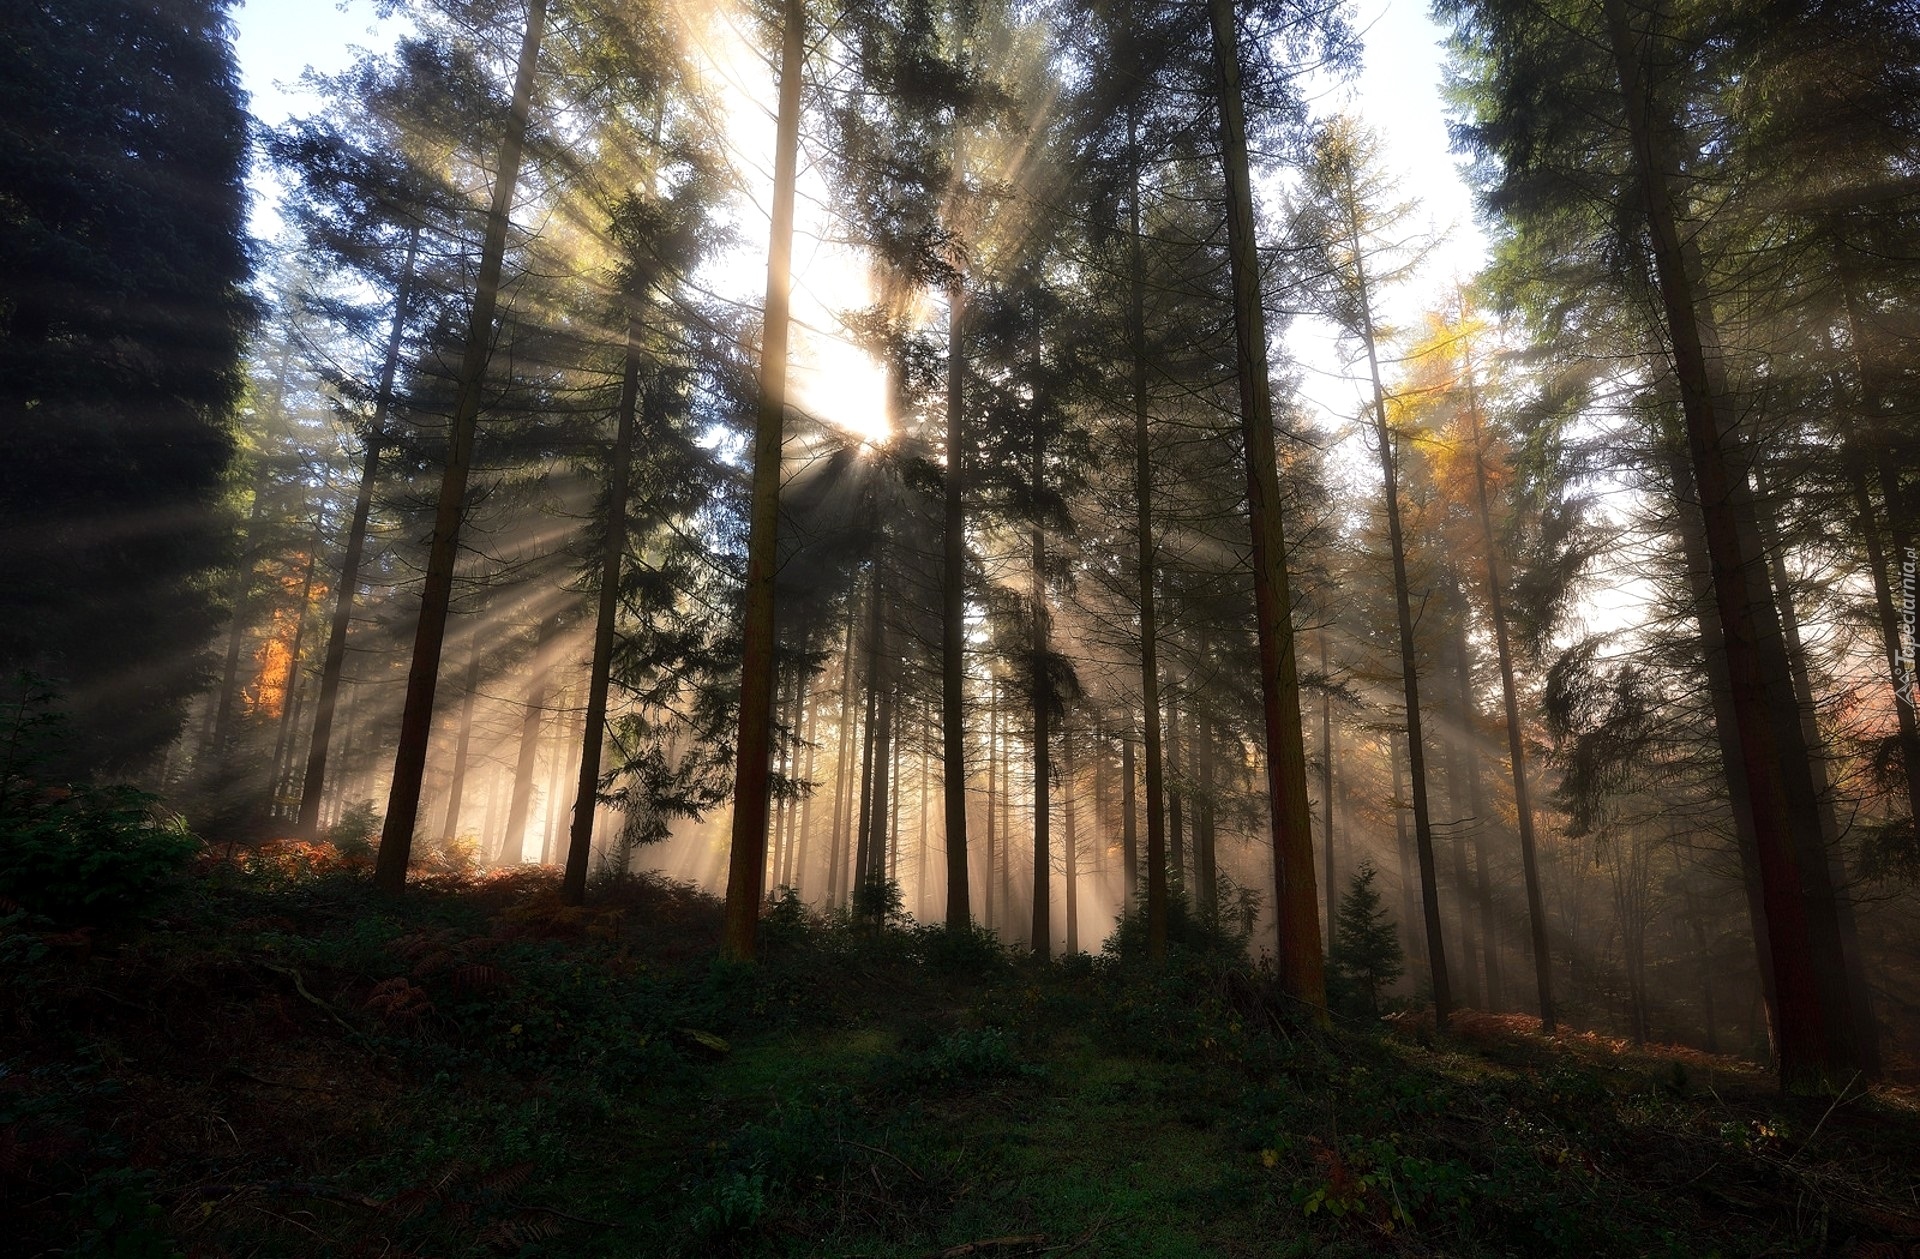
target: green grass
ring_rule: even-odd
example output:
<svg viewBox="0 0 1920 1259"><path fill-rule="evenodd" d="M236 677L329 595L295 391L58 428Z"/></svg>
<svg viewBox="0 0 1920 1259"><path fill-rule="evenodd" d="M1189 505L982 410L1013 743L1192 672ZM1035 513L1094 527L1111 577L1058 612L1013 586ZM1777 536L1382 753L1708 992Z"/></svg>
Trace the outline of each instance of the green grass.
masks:
<svg viewBox="0 0 1920 1259"><path fill-rule="evenodd" d="M717 963L718 907L691 890L642 880L609 890L587 914L559 910L546 876L430 883L397 904L379 902L355 874L300 869L208 873L165 919L77 952L18 916L0 926L0 1213L18 1222L25 1253L124 1255L1019 1255L1873 1255L1920 1237L1912 1097L1884 1088L1843 1102L1776 1098L1757 1069L1683 1053L1633 1053L1592 1037L1545 1041L1516 1020L1481 1020L1439 1045L1416 1030L1313 1031L1286 1019L1265 977L1224 956L1184 952L1164 971L1083 962L1050 966L945 947L935 933L782 922L756 968Z"/></svg>

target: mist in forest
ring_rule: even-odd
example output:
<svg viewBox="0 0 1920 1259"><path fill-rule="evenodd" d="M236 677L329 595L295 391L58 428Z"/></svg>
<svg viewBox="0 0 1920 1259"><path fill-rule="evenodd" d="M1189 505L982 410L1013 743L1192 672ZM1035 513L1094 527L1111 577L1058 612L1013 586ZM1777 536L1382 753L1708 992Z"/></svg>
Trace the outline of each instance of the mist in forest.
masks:
<svg viewBox="0 0 1920 1259"><path fill-rule="evenodd" d="M0 658L15 672L6 782L133 782L215 851L299 847L362 863L389 896L426 877L551 867L570 906L656 871L726 900L728 956L753 960L760 917L785 899L820 917L972 930L1045 957L1118 949L1125 917L1157 960L1195 924L1230 933L1310 1018L1352 999L1340 902L1358 888L1406 963L1384 997L1445 1022L1459 1010L1749 1057L1808 1080L1909 1069L1920 1038L1913 908L1920 756L1912 667L1920 326L1920 30L1895 6L1441 3L1452 137L1492 244L1478 276L1444 274L1430 215L1374 130L1314 85L1349 81L1365 57L1365 17L1351 5L510 2L416 3L340 69L308 76L294 117L248 117L223 2L33 4L7 54L0 198L11 261L0 287ZM280 199L272 240L245 236L247 183Z"/></svg>

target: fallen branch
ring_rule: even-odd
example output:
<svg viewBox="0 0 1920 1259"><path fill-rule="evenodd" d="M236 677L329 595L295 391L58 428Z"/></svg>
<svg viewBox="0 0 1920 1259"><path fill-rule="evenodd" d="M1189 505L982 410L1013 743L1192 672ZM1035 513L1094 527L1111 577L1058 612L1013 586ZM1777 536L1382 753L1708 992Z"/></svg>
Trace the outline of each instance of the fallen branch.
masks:
<svg viewBox="0 0 1920 1259"><path fill-rule="evenodd" d="M290 977L299 995L324 1012L334 1021L356 1037L361 1035L360 1031L342 1017L334 1007L312 994L305 985L303 978L298 970L261 959L260 964L265 968Z"/></svg>
<svg viewBox="0 0 1920 1259"><path fill-rule="evenodd" d="M324 1086L314 1086L269 1079L258 1075L236 1065L230 1065L225 1068L223 1073L237 1076L265 1086L293 1090L329 1093L334 1090Z"/></svg>
<svg viewBox="0 0 1920 1259"><path fill-rule="evenodd" d="M917 1180L924 1182L924 1178L912 1167L896 1155L882 1148L871 1146L863 1143L842 1138L836 1138L840 1144L859 1149L888 1158L899 1165Z"/></svg>
<svg viewBox="0 0 1920 1259"><path fill-rule="evenodd" d="M966 1256L977 1255L995 1251L1007 1251L1019 1247L1039 1247L1045 1243L1045 1234L1029 1234L983 1239L963 1244L935 1253L930 1259L962 1259Z"/></svg>

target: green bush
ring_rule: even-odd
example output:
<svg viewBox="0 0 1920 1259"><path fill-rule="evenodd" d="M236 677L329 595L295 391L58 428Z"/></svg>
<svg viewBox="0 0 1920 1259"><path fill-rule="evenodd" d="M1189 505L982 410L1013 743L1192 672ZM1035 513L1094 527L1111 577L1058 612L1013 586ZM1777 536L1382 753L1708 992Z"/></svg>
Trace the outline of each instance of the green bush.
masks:
<svg viewBox="0 0 1920 1259"><path fill-rule="evenodd" d="M153 797L129 787L46 788L15 781L0 799L0 896L63 925L105 925L139 917L150 912L201 846L181 819L158 817Z"/></svg>
<svg viewBox="0 0 1920 1259"><path fill-rule="evenodd" d="M58 785L47 780L46 768L60 754L64 722L51 684L28 673L15 678L0 723L0 900L64 926L101 925L136 917L149 910L201 846L179 818L162 818L154 797L127 786Z"/></svg>
<svg viewBox="0 0 1920 1259"><path fill-rule="evenodd" d="M327 832L327 839L343 857L362 858L372 856L383 822L370 798L347 807Z"/></svg>
<svg viewBox="0 0 1920 1259"><path fill-rule="evenodd" d="M1000 1027L959 1030L932 1038L929 1044L903 1043L904 1054L879 1060L876 1069L884 1081L903 1091L937 1085L1020 1079L1044 1075L1044 1068L1022 1061L1016 1053L1012 1036ZM911 1041L926 1040L925 1035L907 1038Z"/></svg>
<svg viewBox="0 0 1920 1259"><path fill-rule="evenodd" d="M1170 886L1167 905L1167 936L1169 947L1200 955L1245 958L1252 938L1252 926L1260 913L1261 895L1257 890L1242 887L1223 874L1217 880L1213 907L1204 911L1194 905L1183 886ZM1133 908L1121 917L1113 934L1103 943L1103 956L1129 965L1145 961L1148 954L1148 925L1144 885L1136 896Z"/></svg>
<svg viewBox="0 0 1920 1259"><path fill-rule="evenodd" d="M1327 986L1330 1003L1339 1011L1352 1017L1378 1018L1380 1011L1381 992L1405 973L1404 957L1394 922L1384 908L1382 897L1374 883L1378 873L1370 862L1362 860L1340 902L1327 973Z"/></svg>

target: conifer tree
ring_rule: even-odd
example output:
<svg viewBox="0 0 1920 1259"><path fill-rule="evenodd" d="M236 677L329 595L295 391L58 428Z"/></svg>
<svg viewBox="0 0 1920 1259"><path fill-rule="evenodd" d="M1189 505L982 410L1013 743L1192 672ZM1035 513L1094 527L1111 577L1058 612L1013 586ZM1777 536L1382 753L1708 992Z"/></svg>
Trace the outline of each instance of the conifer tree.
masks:
<svg viewBox="0 0 1920 1259"><path fill-rule="evenodd" d="M206 648L221 618L216 575L231 562L223 479L235 450L233 423L245 384L239 358L253 316L245 226L246 118L223 0L27 0L9 6L0 54L0 274L0 672L28 669L62 682L73 736L66 773L137 772L179 731L187 697L207 681Z"/></svg>
<svg viewBox="0 0 1920 1259"><path fill-rule="evenodd" d="M1384 907L1383 897L1375 885L1378 873L1370 861L1362 860L1355 870L1339 903L1337 922L1329 959L1330 983L1337 1001L1371 1017L1378 1017L1380 993L1404 974L1404 956L1399 942L1397 926Z"/></svg>

